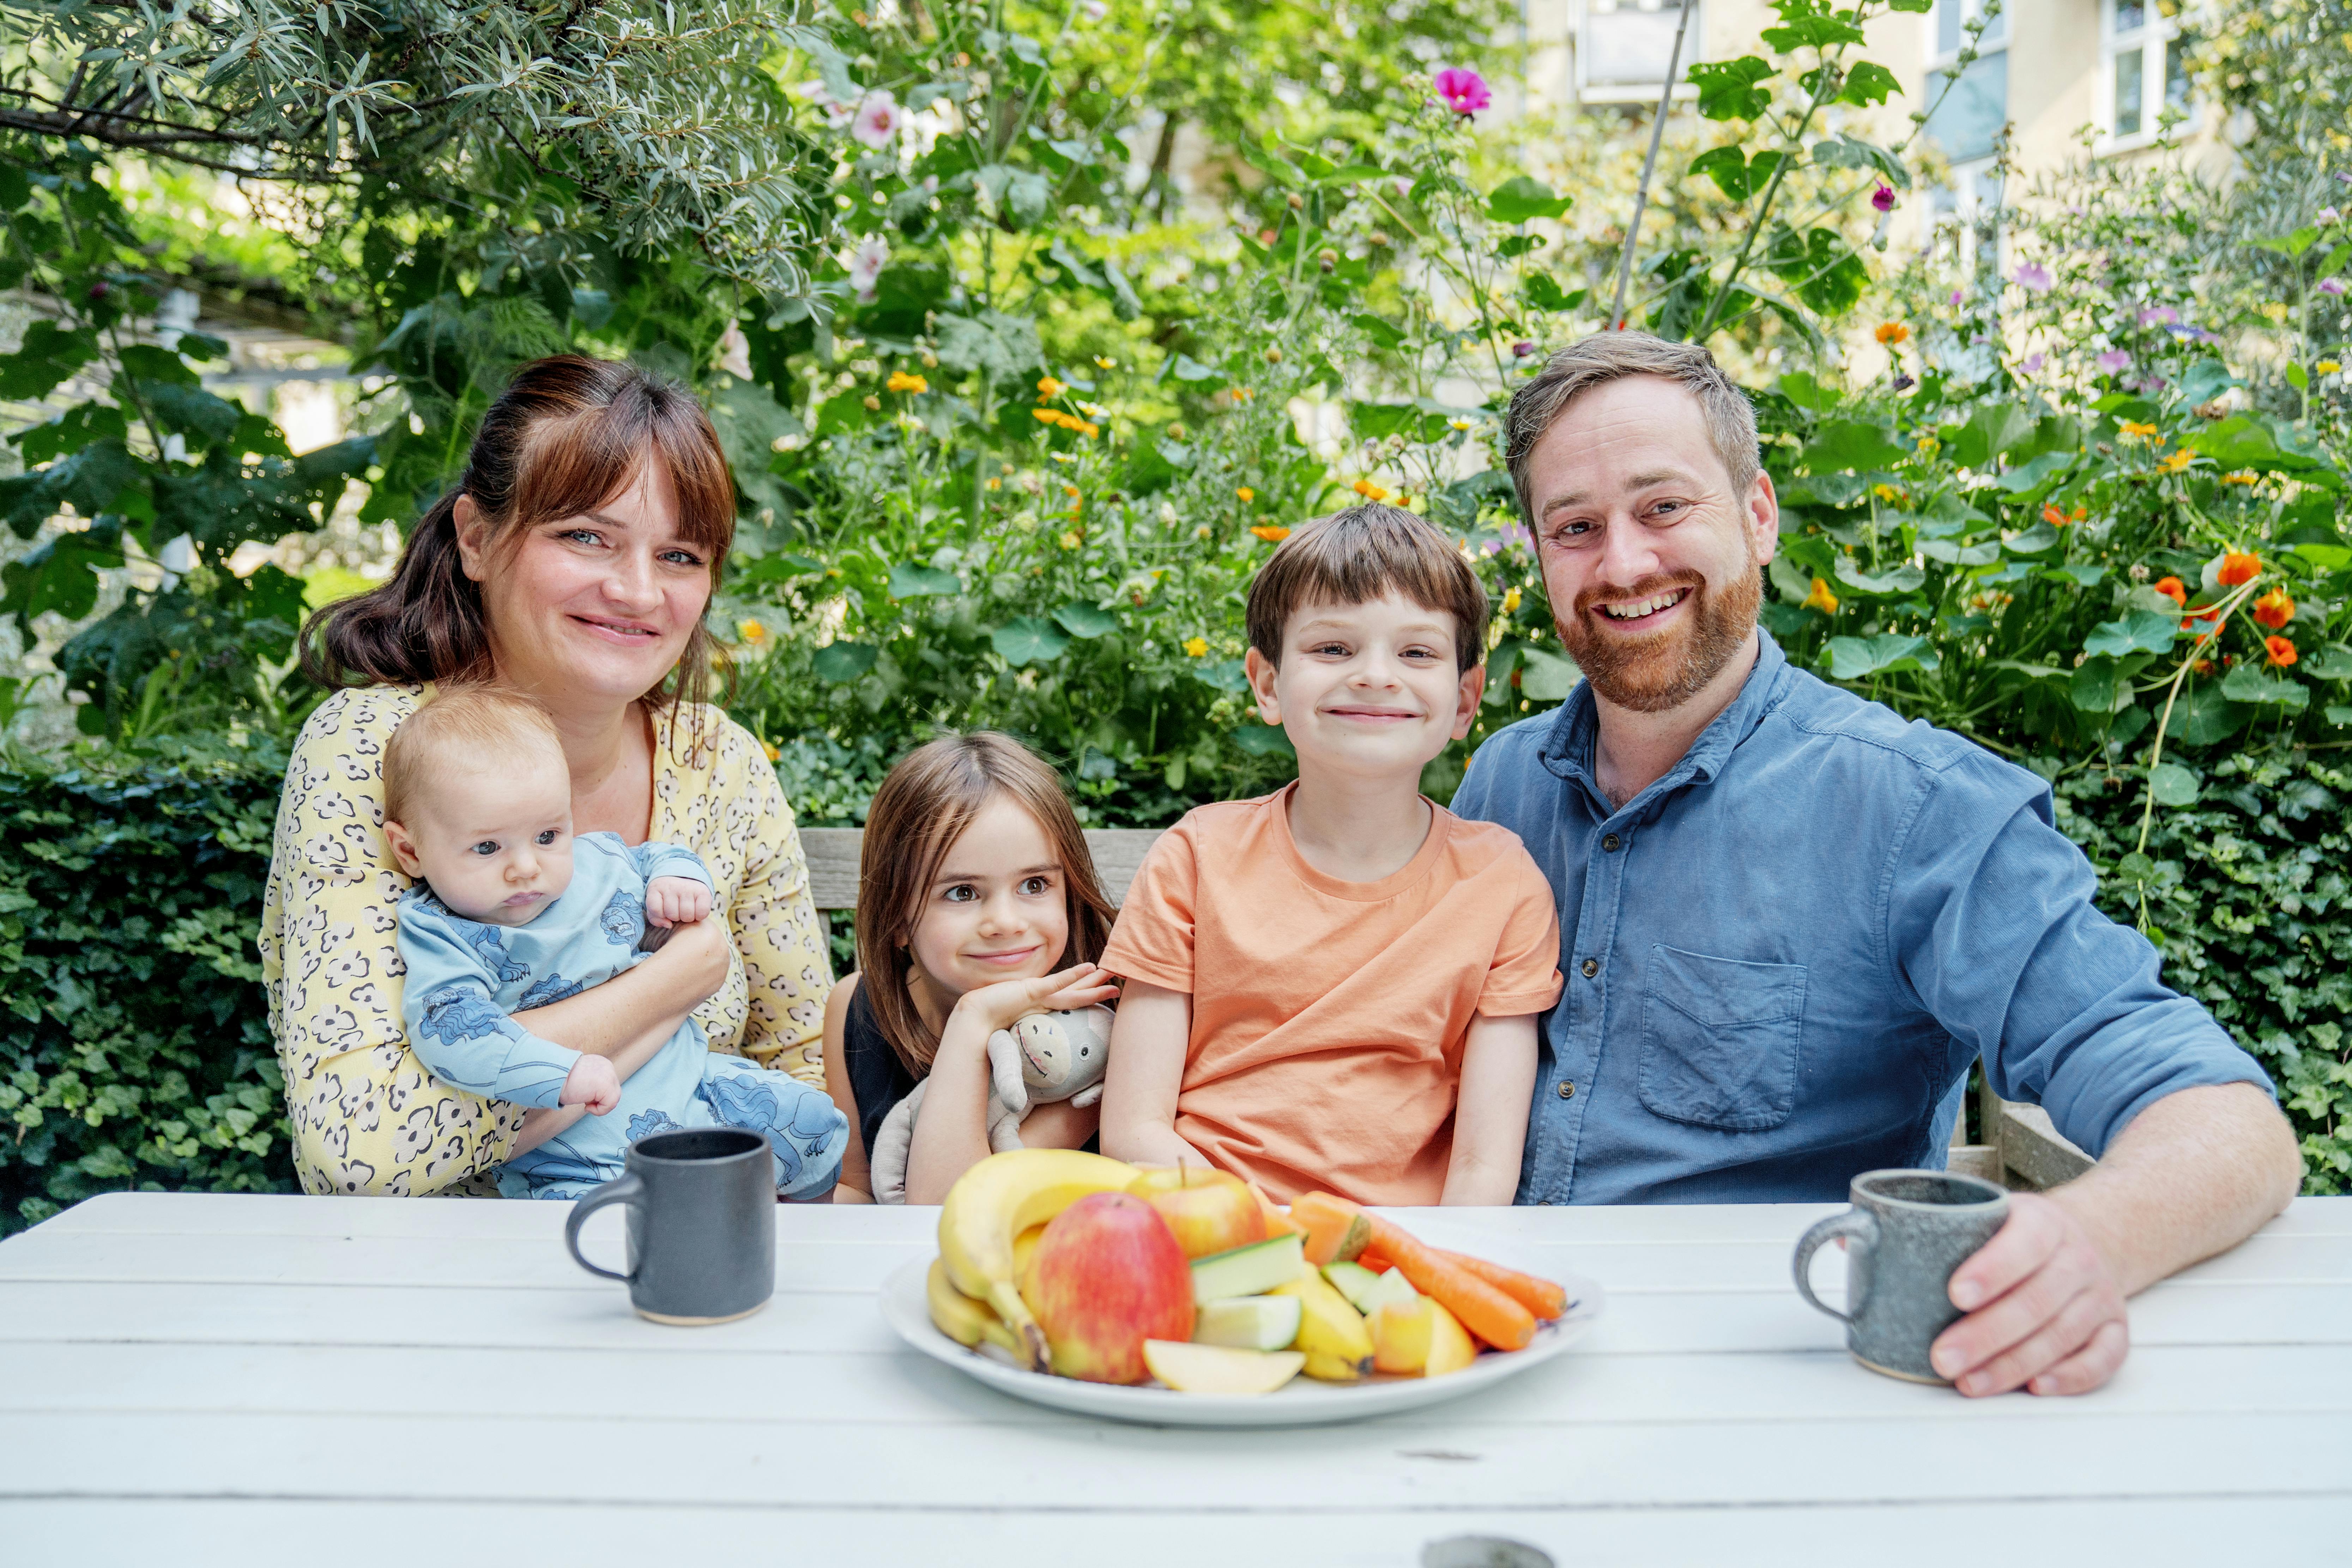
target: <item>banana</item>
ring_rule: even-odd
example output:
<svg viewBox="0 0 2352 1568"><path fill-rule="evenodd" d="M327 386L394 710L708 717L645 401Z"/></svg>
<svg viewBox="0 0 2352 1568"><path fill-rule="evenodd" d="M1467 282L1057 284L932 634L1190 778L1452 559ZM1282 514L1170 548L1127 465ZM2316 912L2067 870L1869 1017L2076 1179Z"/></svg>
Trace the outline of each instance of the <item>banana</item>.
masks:
<svg viewBox="0 0 2352 1568"><path fill-rule="evenodd" d="M1022 1343L986 1304L961 1294L950 1281L942 1261L934 1258L927 1279L927 1295L930 1319L940 1331L963 1346L975 1347L985 1340L1017 1356L1024 1354Z"/></svg>
<svg viewBox="0 0 2352 1568"><path fill-rule="evenodd" d="M1342 1383L1360 1381L1371 1371L1374 1352L1373 1340L1365 1319L1320 1274L1309 1272L1266 1293L1298 1297L1302 1304L1301 1326L1292 1348L1306 1353L1305 1374L1322 1381Z"/></svg>
<svg viewBox="0 0 2352 1568"><path fill-rule="evenodd" d="M1024 1149L995 1154L971 1167L952 1186L943 1205L939 1230L940 1256L949 1283L963 1295L988 1304L1020 1345L1013 1352L1034 1371L1045 1371L1049 1356L1045 1337L1017 1290L1014 1240L1024 1230L1050 1219L1080 1198L1097 1192L1120 1191L1139 1173L1134 1167L1102 1156L1071 1150Z"/></svg>

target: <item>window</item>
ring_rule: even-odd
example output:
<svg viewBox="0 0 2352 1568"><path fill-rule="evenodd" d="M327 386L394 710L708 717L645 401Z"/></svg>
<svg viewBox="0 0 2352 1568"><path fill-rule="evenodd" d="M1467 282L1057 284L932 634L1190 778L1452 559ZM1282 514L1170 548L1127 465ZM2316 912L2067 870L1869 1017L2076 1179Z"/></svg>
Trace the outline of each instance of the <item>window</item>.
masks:
<svg viewBox="0 0 2352 1568"><path fill-rule="evenodd" d="M2162 120L2168 110L2185 119L2193 114L2185 56L2194 38L2179 26L2177 4L2162 0L2102 0L2102 67L2098 85L2099 112L2108 150L2129 150L2153 141L2162 129Z"/></svg>
<svg viewBox="0 0 2352 1568"><path fill-rule="evenodd" d="M1937 0L1927 101L1935 106L1925 130L1957 166L1989 159L2007 119L2008 58L2005 18L1997 15L1990 20L1978 44L1978 58L1958 73L1948 92L1944 88L1957 68L1957 57L1966 39L1965 26L1981 13L1979 0Z"/></svg>
<svg viewBox="0 0 2352 1568"><path fill-rule="evenodd" d="M1685 3L1691 13L1675 73L1679 82L1685 79L1688 67L1702 57L1703 21L1696 0L1583 0L1576 52L1577 87L1583 100L1654 99L1664 82Z"/></svg>

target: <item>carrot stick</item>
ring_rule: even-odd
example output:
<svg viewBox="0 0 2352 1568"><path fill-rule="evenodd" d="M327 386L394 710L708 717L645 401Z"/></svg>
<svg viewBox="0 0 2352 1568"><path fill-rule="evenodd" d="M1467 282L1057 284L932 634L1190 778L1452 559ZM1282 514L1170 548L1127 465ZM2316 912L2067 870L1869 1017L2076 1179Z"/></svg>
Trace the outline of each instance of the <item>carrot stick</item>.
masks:
<svg viewBox="0 0 2352 1568"><path fill-rule="evenodd" d="M1444 1257L1471 1274L1507 1294L1540 1320L1550 1321L1563 1316L1568 1307L1564 1288L1553 1281L1528 1275L1481 1258L1456 1252L1444 1252Z"/></svg>
<svg viewBox="0 0 2352 1568"><path fill-rule="evenodd" d="M1414 1288L1446 1307L1472 1333L1500 1351L1515 1351L1528 1344L1536 1332L1536 1321L1529 1310L1510 1295L1467 1270L1448 1255L1427 1246L1380 1215L1362 1213L1370 1231L1365 1248L1391 1260Z"/></svg>
<svg viewBox="0 0 2352 1568"><path fill-rule="evenodd" d="M1319 1268L1335 1261L1354 1259L1363 1248L1368 1236L1367 1217L1354 1202L1326 1193L1315 1192L1297 1195L1290 1205L1289 1221L1303 1231L1305 1260Z"/></svg>

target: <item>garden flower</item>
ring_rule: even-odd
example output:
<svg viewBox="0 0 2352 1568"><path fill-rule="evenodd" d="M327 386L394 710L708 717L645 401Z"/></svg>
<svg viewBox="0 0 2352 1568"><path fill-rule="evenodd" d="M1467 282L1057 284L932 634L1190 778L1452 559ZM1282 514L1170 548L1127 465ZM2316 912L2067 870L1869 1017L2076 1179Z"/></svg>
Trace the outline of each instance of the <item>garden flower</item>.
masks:
<svg viewBox="0 0 2352 1568"><path fill-rule="evenodd" d="M2095 363L2100 370L2111 374L2121 374L2132 365L2132 357L2127 352L2120 350L2111 350L2097 356Z"/></svg>
<svg viewBox="0 0 2352 1568"><path fill-rule="evenodd" d="M1516 612L1523 602L1521 590L1516 585L1507 590L1502 605L1503 613L1508 615Z"/></svg>
<svg viewBox="0 0 2352 1568"><path fill-rule="evenodd" d="M1901 500L1901 493L1892 485L1881 483L1873 487L1873 493L1883 502L1893 503Z"/></svg>
<svg viewBox="0 0 2352 1568"><path fill-rule="evenodd" d="M2069 519L2055 504L2045 504L2041 514L2043 521L2054 528L2065 526Z"/></svg>
<svg viewBox="0 0 2352 1568"><path fill-rule="evenodd" d="M738 323L730 322L717 346L717 353L714 363L717 368L740 380L748 382L753 379L753 372L748 357L749 344Z"/></svg>
<svg viewBox="0 0 2352 1568"><path fill-rule="evenodd" d="M2195 458L2195 448L2183 447L2178 449L2163 459L2158 466L2163 472L2178 473L2189 467Z"/></svg>
<svg viewBox="0 0 2352 1568"><path fill-rule="evenodd" d="M1066 384L1050 374L1040 379L1037 384L1037 392L1041 399L1050 399L1061 396L1066 389Z"/></svg>
<svg viewBox="0 0 2352 1568"><path fill-rule="evenodd" d="M1890 186L1881 184L1874 191L1870 203L1881 214L1893 212L1896 205L1895 194Z"/></svg>
<svg viewBox="0 0 2352 1568"><path fill-rule="evenodd" d="M2218 582L2224 587L2237 586L2251 582L2263 571L2263 565L2258 555L2250 552L2230 552L2225 553L2218 574Z"/></svg>
<svg viewBox="0 0 2352 1568"><path fill-rule="evenodd" d="M2047 268L2038 263L2029 262L2019 266L2012 275L2013 281L2030 292L2045 291L2053 286L2054 279Z"/></svg>
<svg viewBox="0 0 2352 1568"><path fill-rule="evenodd" d="M893 372L886 383L887 389L894 393L919 394L928 392L928 383L925 377L903 372Z"/></svg>
<svg viewBox="0 0 2352 1568"><path fill-rule="evenodd" d="M1083 542L1081 534L1075 531L1064 532L1059 538L1058 542L1064 550L1072 551L1078 549Z"/></svg>
<svg viewBox="0 0 2352 1568"><path fill-rule="evenodd" d="M2297 663L2298 650L2291 640L2282 636L2273 635L2265 637L2263 644L2267 661L2273 666L2283 668Z"/></svg>
<svg viewBox="0 0 2352 1568"><path fill-rule="evenodd" d="M2316 216L2316 222L2323 226L2332 225L2339 221L2340 215L2337 209L2332 206L2322 207Z"/></svg>
<svg viewBox="0 0 2352 1568"><path fill-rule="evenodd" d="M866 97L858 107L851 132L854 139L865 145L877 150L888 146L896 138L904 121L904 114L888 89L877 89Z"/></svg>
<svg viewBox="0 0 2352 1568"><path fill-rule="evenodd" d="M2185 606L2187 595L2184 584L2179 577L2168 575L2153 584L2154 592L2171 598L2177 605Z"/></svg>
<svg viewBox="0 0 2352 1568"><path fill-rule="evenodd" d="M1448 108L1458 114L1467 117L1489 107L1492 100L1488 86L1476 71L1463 68L1446 68L1435 73L1433 85Z"/></svg>
<svg viewBox="0 0 2352 1568"><path fill-rule="evenodd" d="M781 751L773 742L762 741L761 744L766 753L768 759L772 763L781 760Z"/></svg>
<svg viewBox="0 0 2352 1568"><path fill-rule="evenodd" d="M1063 416L1059 411L1044 407L1032 409L1033 416L1042 422L1050 426L1058 426Z"/></svg>
<svg viewBox="0 0 2352 1568"><path fill-rule="evenodd" d="M881 405L878 396L868 395L861 398L862 405L870 412L878 412Z"/></svg>
<svg viewBox="0 0 2352 1568"><path fill-rule="evenodd" d="M2294 601L2283 588L2275 588L2255 600L2252 614L2257 622L2274 630L2282 629L2294 619L2296 608Z"/></svg>
<svg viewBox="0 0 2352 1568"><path fill-rule="evenodd" d="M738 621L737 630L739 638L743 643L755 645L764 640L767 635L766 629L761 621L747 618Z"/></svg>
<svg viewBox="0 0 2352 1568"><path fill-rule="evenodd" d="M1839 601L1825 579L1814 577L1810 594L1802 603L1802 607L1818 611L1825 616L1834 616L1839 606Z"/></svg>
<svg viewBox="0 0 2352 1568"><path fill-rule="evenodd" d="M1921 457L1931 456L1940 450L1940 439L1931 435L1923 435L1917 438L1915 447L1916 452Z"/></svg>
<svg viewBox="0 0 2352 1568"><path fill-rule="evenodd" d="M2146 424L2126 420L2119 425L2119 436L2127 440L2144 439L2157 436L2158 426L2152 424Z"/></svg>
<svg viewBox="0 0 2352 1568"><path fill-rule="evenodd" d="M1235 493L1238 499L1244 503L1249 503L1255 500L1255 492L1252 488L1244 486L1237 489Z"/></svg>
<svg viewBox="0 0 2352 1568"><path fill-rule="evenodd" d="M1876 341L1882 345L1897 346L1907 341L1910 334L1907 326L1899 322L1885 322L1877 327L1874 333Z"/></svg>
<svg viewBox="0 0 2352 1568"><path fill-rule="evenodd" d="M1073 500L1081 499L1082 493L1078 488L1065 484L1062 488L1066 497Z"/></svg>
<svg viewBox="0 0 2352 1568"><path fill-rule="evenodd" d="M2230 472L2221 476L2221 482L2228 484L2236 484L2251 486L2259 482L2260 476L2252 469Z"/></svg>
<svg viewBox="0 0 2352 1568"><path fill-rule="evenodd" d="M1002 481L999 477L990 477L985 482L985 489L991 491L996 491L1001 489Z"/></svg>
<svg viewBox="0 0 2352 1568"><path fill-rule="evenodd" d="M1204 657L1208 650L1208 645L1204 639L1196 636L1185 640L1181 646L1184 652L1191 657L1197 658Z"/></svg>
<svg viewBox="0 0 2352 1568"><path fill-rule="evenodd" d="M2339 277L2329 277L2319 281L2316 285L2318 291L2332 296L2342 296L2346 291L2345 280Z"/></svg>
<svg viewBox="0 0 2352 1568"><path fill-rule="evenodd" d="M2044 353L2037 352L2029 355L2021 363L2020 369L2021 373L2029 376L2038 374L2047 361Z"/></svg>
<svg viewBox="0 0 2352 1568"><path fill-rule="evenodd" d="M2331 359L2323 359L2315 362L2313 368L2315 373L2322 375L2333 374L2341 369L2340 362Z"/></svg>
<svg viewBox="0 0 2352 1568"><path fill-rule="evenodd" d="M1277 543L1287 538L1291 531L1286 526L1276 525L1255 525L1248 531L1257 538L1267 542Z"/></svg>
<svg viewBox="0 0 2352 1568"><path fill-rule="evenodd" d="M1180 422L1171 422L1166 428L1167 435L1172 439L1181 440L1184 439L1186 436L1185 426Z"/></svg>
<svg viewBox="0 0 2352 1568"><path fill-rule="evenodd" d="M2138 312L2137 324L2143 328L2159 325L2174 325L2180 321L2177 310L2168 306L2147 307Z"/></svg>
<svg viewBox="0 0 2352 1568"><path fill-rule="evenodd" d="M1390 491L1368 479L1359 479L1349 487L1354 492L1374 502L1386 501L1391 495Z"/></svg>
<svg viewBox="0 0 2352 1568"><path fill-rule="evenodd" d="M846 263L850 280L860 302L872 302L876 296L877 280L890 258L889 242L878 236L868 236L860 241Z"/></svg>

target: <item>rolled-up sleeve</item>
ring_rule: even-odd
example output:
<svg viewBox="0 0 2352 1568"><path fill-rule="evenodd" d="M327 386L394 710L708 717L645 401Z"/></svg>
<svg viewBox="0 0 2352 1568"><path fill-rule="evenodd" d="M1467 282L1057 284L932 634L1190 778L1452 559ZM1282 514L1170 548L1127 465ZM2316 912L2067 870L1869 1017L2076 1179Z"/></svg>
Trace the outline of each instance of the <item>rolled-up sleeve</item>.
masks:
<svg viewBox="0 0 2352 1568"><path fill-rule="evenodd" d="M2040 1103L2063 1135L2097 1157L2145 1107L2184 1089L2236 1082L2254 1083L2275 1094L2267 1076L2201 1005L2161 983L2159 952L2142 936L2095 908L2096 879L2088 859L2053 824L2048 789L2031 775L1990 758L1970 756L1920 779L1908 826L1897 837L1881 883L1887 955L1900 983L1954 1038L1980 1055L1992 1089L2003 1098Z"/></svg>

